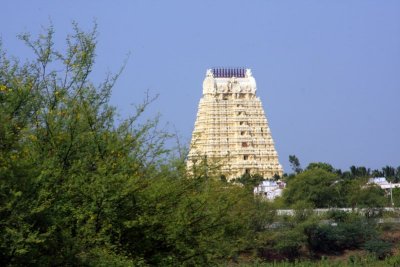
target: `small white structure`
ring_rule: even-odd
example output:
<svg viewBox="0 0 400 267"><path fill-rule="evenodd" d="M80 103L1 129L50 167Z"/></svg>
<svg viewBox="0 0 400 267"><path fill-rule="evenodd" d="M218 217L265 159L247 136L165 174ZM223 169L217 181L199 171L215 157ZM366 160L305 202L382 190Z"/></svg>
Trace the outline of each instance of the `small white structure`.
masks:
<svg viewBox="0 0 400 267"><path fill-rule="evenodd" d="M261 184L254 188L254 194L256 195L260 195L265 198L269 200L273 200L277 197L281 196L284 188L286 187L286 183L282 181L278 180L279 181L268 180L264 180Z"/></svg>
<svg viewBox="0 0 400 267"><path fill-rule="evenodd" d="M387 181L385 177L376 177L374 178L370 178L367 184L375 184L379 186L380 188L385 190L386 189L400 188L400 183L391 183Z"/></svg>

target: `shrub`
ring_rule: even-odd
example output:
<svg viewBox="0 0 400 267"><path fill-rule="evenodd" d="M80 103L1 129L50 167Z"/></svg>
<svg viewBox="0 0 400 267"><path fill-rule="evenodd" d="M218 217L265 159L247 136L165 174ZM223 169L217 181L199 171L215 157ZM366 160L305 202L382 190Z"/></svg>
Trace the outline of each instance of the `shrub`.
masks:
<svg viewBox="0 0 400 267"><path fill-rule="evenodd" d="M378 258L381 259L387 258L386 257L391 254L392 246L392 244L383 240L377 239L372 239L365 242L365 244L363 246L364 249L373 254Z"/></svg>
<svg viewBox="0 0 400 267"><path fill-rule="evenodd" d="M364 219L360 218L354 218L354 219L336 223L336 224L321 224L315 227L311 227L306 230L308 237L308 244L310 249L315 252L334 253L339 253L346 249L353 249L360 248L364 243L372 238L376 237L377 234L374 226Z"/></svg>

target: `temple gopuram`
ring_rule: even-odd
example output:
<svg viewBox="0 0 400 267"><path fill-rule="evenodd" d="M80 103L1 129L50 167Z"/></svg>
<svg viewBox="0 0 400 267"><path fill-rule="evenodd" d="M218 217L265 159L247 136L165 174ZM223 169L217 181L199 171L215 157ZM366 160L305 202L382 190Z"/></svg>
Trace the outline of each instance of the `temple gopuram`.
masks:
<svg viewBox="0 0 400 267"><path fill-rule="evenodd" d="M218 166L218 172L229 180L241 176L246 173L251 174L259 174L266 178L271 178L275 175L281 176L283 171L278 159L271 133L260 99L256 95L256 82L250 69L238 68L216 68L207 70L203 85L203 95L199 102L197 117L194 127L187 163L187 168L191 172L205 160L209 163Z"/></svg>

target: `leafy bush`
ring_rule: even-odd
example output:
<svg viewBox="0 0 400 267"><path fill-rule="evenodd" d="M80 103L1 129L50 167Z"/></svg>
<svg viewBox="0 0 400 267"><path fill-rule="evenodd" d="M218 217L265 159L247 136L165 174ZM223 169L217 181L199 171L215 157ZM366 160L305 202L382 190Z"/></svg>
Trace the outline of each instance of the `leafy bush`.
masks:
<svg viewBox="0 0 400 267"><path fill-rule="evenodd" d="M384 259L386 257L391 254L392 246L392 244L388 242L378 239L370 239L372 240L368 240L363 246L363 248L373 254L378 258L380 259Z"/></svg>
<svg viewBox="0 0 400 267"><path fill-rule="evenodd" d="M35 59L24 64L8 58L0 46L0 266L84 266L175 265L214 265L249 247L266 218L258 217L254 197L241 187L225 183L201 173L189 178L185 170L184 158L177 158L164 147L169 134L159 130L156 119L142 120L141 115L152 99L146 99L143 104L138 105L132 116L120 122L116 121L117 113L109 102L112 89L119 74L106 76L105 81L97 86L89 78L95 62L96 30L87 33L82 31L75 25L73 33L67 37L66 51L60 51L55 48L52 28L33 41L28 33L20 36L34 52ZM257 228L252 222L257 217Z"/></svg>
<svg viewBox="0 0 400 267"><path fill-rule="evenodd" d="M287 205L293 205L299 201L303 201L311 204L317 208L333 207L338 206L338 202L341 198L338 190L337 189L336 181L339 180L339 176L320 168L316 168L314 169L306 170L288 181L288 185L286 189L283 193L283 197Z"/></svg>
<svg viewBox="0 0 400 267"><path fill-rule="evenodd" d="M349 217L349 213L344 211L338 210L330 210L327 214L327 218L330 219L334 220L336 222L342 222L346 221Z"/></svg>
<svg viewBox="0 0 400 267"><path fill-rule="evenodd" d="M346 249L352 249L359 248L367 241L377 236L377 232L372 224L366 220L360 217L345 221L333 223L321 224L315 227L309 228L307 229L308 239L308 244L311 250L316 252L333 253L339 253Z"/></svg>

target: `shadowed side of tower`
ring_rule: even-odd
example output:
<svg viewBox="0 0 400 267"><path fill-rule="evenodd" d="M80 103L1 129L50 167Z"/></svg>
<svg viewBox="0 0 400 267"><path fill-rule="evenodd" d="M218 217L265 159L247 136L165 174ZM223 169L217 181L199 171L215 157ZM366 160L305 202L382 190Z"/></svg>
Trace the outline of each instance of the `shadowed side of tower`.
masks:
<svg viewBox="0 0 400 267"><path fill-rule="evenodd" d="M219 172L229 179L236 178L246 173L253 174L259 174L266 178L270 178L277 174L281 176L283 171L281 167L261 101L256 95L256 83L250 69L236 68L217 68L207 70L206 77L203 83L203 95L200 101L189 152L187 164L188 170L193 170L199 162L205 158L209 161L220 166Z"/></svg>

